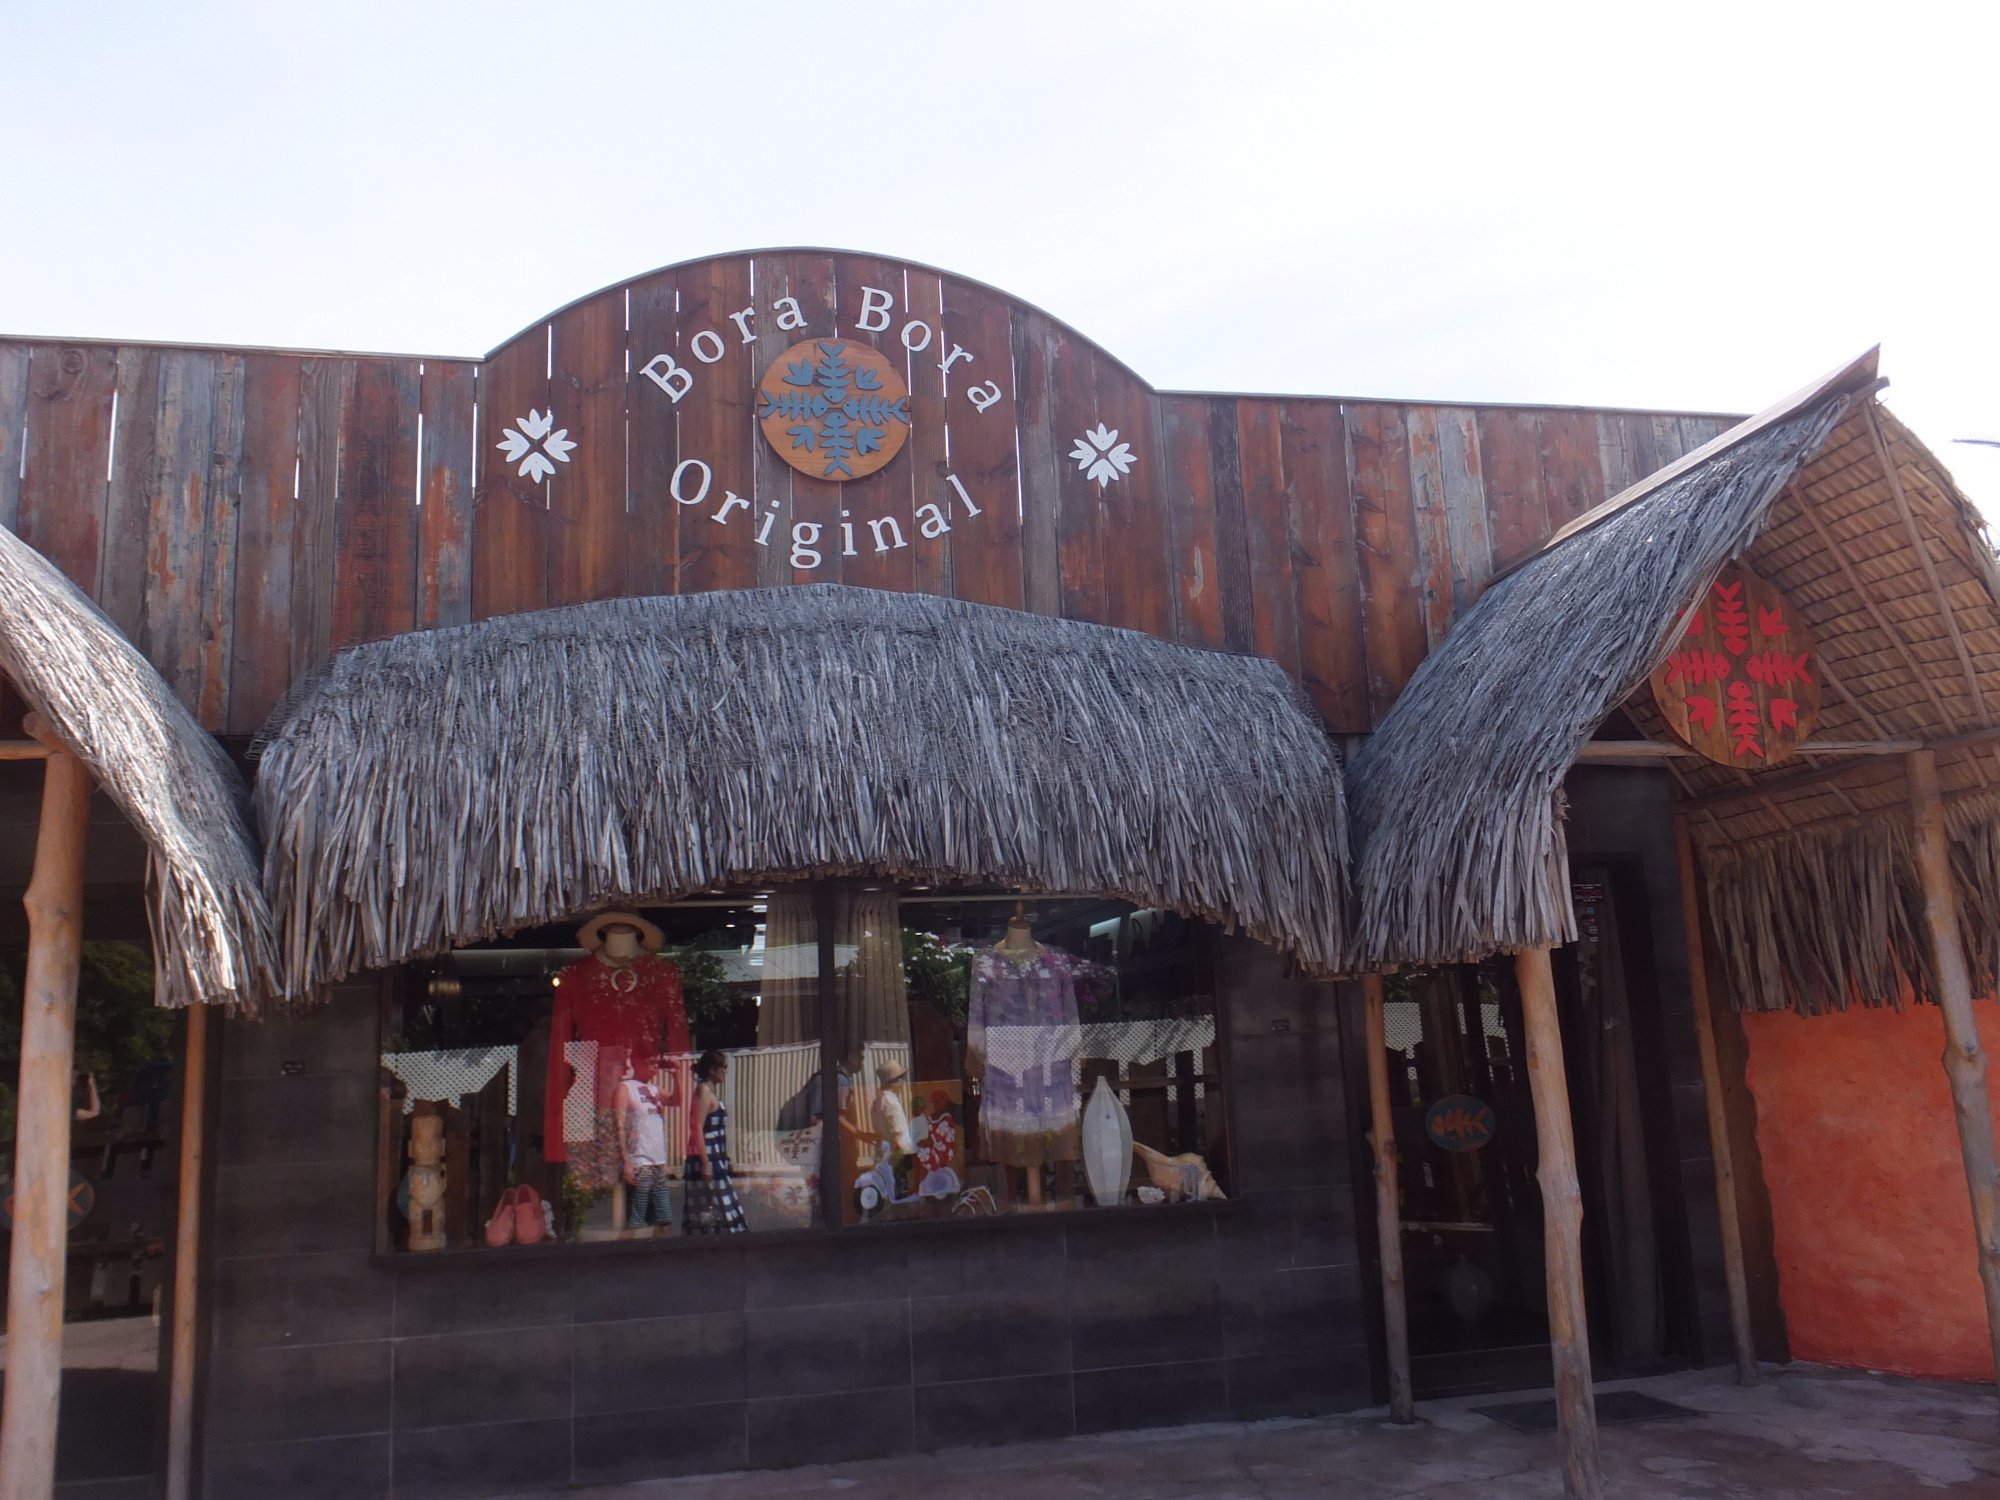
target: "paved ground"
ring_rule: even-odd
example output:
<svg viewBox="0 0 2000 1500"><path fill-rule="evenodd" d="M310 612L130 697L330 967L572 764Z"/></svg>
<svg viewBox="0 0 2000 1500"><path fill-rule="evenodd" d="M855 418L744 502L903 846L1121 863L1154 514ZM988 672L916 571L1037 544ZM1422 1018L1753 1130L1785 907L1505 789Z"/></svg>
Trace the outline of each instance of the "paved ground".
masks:
<svg viewBox="0 0 2000 1500"><path fill-rule="evenodd" d="M1471 1407L1525 1399L1512 1395L1423 1404L1417 1429L1389 1428L1378 1414L1304 1421L1205 1426L896 1459L565 1492L566 1500L762 1500L850 1494L861 1500L1331 1500L1560 1500L1553 1436L1522 1436L1470 1411ZM1770 1371L1758 1389L1741 1390L1719 1371L1698 1372L1603 1387L1639 1389L1698 1410L1701 1416L1609 1427L1602 1433L1608 1494L1622 1500L1817 1500L1919 1500L1933 1493L1956 1500L2000 1500L2000 1401L1993 1390L1794 1366Z"/></svg>

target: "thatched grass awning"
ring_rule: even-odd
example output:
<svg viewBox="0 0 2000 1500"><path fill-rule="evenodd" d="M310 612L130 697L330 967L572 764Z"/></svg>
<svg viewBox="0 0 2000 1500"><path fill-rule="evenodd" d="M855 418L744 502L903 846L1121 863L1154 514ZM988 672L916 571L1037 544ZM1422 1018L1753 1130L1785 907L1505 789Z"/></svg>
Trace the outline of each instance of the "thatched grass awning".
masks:
<svg viewBox="0 0 2000 1500"><path fill-rule="evenodd" d="M1298 690L1271 661L1188 649L1136 633L929 597L823 585L593 603L402 636L351 649L295 689L264 730L255 794L287 993L303 997L346 975L616 902L662 901L718 886L835 871L1107 893L1214 919L1250 932L1322 974L1344 964L1348 891L1342 782L1335 754Z"/></svg>
<svg viewBox="0 0 2000 1500"><path fill-rule="evenodd" d="M1598 724L1641 685L1669 645L1681 618L1724 564L1756 536L1775 498L1874 374L1871 358L1734 430L1576 522L1548 547L1494 583L1415 673L1391 712L1352 763L1358 885L1363 895L1357 950L1365 966L1466 961L1493 953L1574 940L1575 932L1562 823L1561 781Z"/></svg>
<svg viewBox="0 0 2000 1500"><path fill-rule="evenodd" d="M1932 454L1882 406L1856 401L1778 496L1742 559L1752 572L1783 590L1813 633L1823 693L1815 742L1931 747L1935 751L1965 949L1976 993L1992 994L2000 983L2000 739L1991 732L2000 722L2000 572L1978 513ZM1686 757L1667 763L1700 862L1706 903L1733 1004L1746 1009L1815 1012L1931 998L1932 984L1913 849L1907 756L1807 754L1772 768L1742 772ZM1632 721L1657 740L1667 737L1648 692L1625 705Z"/></svg>
<svg viewBox="0 0 2000 1500"><path fill-rule="evenodd" d="M141 835L149 851L148 887L158 1003L176 1007L196 1002L256 1005L270 990L273 969L271 931L241 779L224 753L152 667L84 594L27 543L0 526L0 667L60 741L89 767L97 783Z"/></svg>

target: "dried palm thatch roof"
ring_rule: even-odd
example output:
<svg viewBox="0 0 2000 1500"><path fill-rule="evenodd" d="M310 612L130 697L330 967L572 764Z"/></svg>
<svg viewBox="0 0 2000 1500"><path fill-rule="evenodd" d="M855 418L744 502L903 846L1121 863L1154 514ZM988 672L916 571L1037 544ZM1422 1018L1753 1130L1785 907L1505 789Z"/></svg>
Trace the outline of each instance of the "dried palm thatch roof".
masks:
<svg viewBox="0 0 2000 1500"><path fill-rule="evenodd" d="M820 585L587 604L398 637L351 649L293 691L262 734L255 797L288 994L304 996L347 974L618 901L649 901L797 872L846 871L1111 893L1240 926L1321 973L1343 964L1347 891L1343 794L1337 759L1297 689L1272 662L1175 646L1140 634L935 598Z"/></svg>
<svg viewBox="0 0 2000 1500"><path fill-rule="evenodd" d="M1677 623L1722 566L1756 536L1776 495L1873 375L1872 357L1747 422L1580 519L1540 552L1493 583L1416 673L1351 768L1362 911L1356 950L1367 966L1461 961L1575 938L1560 798L1562 778L1597 725L1637 689L1668 647Z"/></svg>
<svg viewBox="0 0 2000 1500"><path fill-rule="evenodd" d="M0 667L68 750L80 758L147 845L149 901L158 1002L171 1007L200 1002L254 1006L268 993L273 969L271 927L241 781L225 754L156 672L87 597L27 543L0 526Z"/></svg>
<svg viewBox="0 0 2000 1500"><path fill-rule="evenodd" d="M1779 495L1742 561L1786 594L1814 634L1822 691L1821 716L1812 743L1936 749L1964 943L1977 993L1992 993L2000 977L2000 738L1984 732L2000 722L2000 573L1977 513L1932 454L1880 405L1854 405ZM1669 762L1702 868L1707 902L1733 1004L1748 1009L1826 1010L1930 998L1931 986L1911 844L1907 757L1891 754L1806 755L1769 769L1741 772L1688 757ZM1641 728L1665 737L1649 697L1643 690L1627 708Z"/></svg>

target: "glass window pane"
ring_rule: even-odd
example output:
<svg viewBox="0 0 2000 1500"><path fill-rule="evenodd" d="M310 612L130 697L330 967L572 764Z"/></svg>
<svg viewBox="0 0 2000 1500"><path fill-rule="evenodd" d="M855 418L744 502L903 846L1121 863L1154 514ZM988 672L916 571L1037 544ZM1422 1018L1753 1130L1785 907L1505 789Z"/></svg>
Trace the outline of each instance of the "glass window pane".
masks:
<svg viewBox="0 0 2000 1500"><path fill-rule="evenodd" d="M548 1239L593 1240L809 1227L818 1221L820 1138L818 946L810 890L793 887L719 896L532 930L455 952L399 976L387 1021L382 1061L391 1094L384 1114L385 1240L396 1250L501 1249Z"/></svg>
<svg viewBox="0 0 2000 1500"><path fill-rule="evenodd" d="M1224 1195L1226 1144L1207 929L1199 922L1113 899L852 887L836 898L836 1006L839 1022L842 1217L846 1224L1095 1207L1152 1206Z"/></svg>

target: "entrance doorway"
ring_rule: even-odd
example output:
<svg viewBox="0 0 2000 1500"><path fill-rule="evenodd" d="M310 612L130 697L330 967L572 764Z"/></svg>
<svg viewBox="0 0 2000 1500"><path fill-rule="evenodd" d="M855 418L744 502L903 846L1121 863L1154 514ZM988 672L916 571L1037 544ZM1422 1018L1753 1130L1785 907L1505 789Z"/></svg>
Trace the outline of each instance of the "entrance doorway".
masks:
<svg viewBox="0 0 2000 1500"><path fill-rule="evenodd" d="M1384 979L1385 1026L1393 1124L1400 1160L1401 1227L1414 1389L1419 1398L1543 1385L1552 1379L1547 1326L1542 1205L1536 1174L1538 1151L1520 1001L1511 958L1403 972ZM1693 1347L1677 1336L1682 1253L1676 1253L1672 1186L1655 1167L1656 1148L1672 1137L1662 1103L1668 1090L1651 986L1651 928L1636 872L1611 862L1575 869L1580 941L1554 956L1585 1224L1586 1292L1595 1368L1599 1378L1657 1370L1684 1362Z"/></svg>

